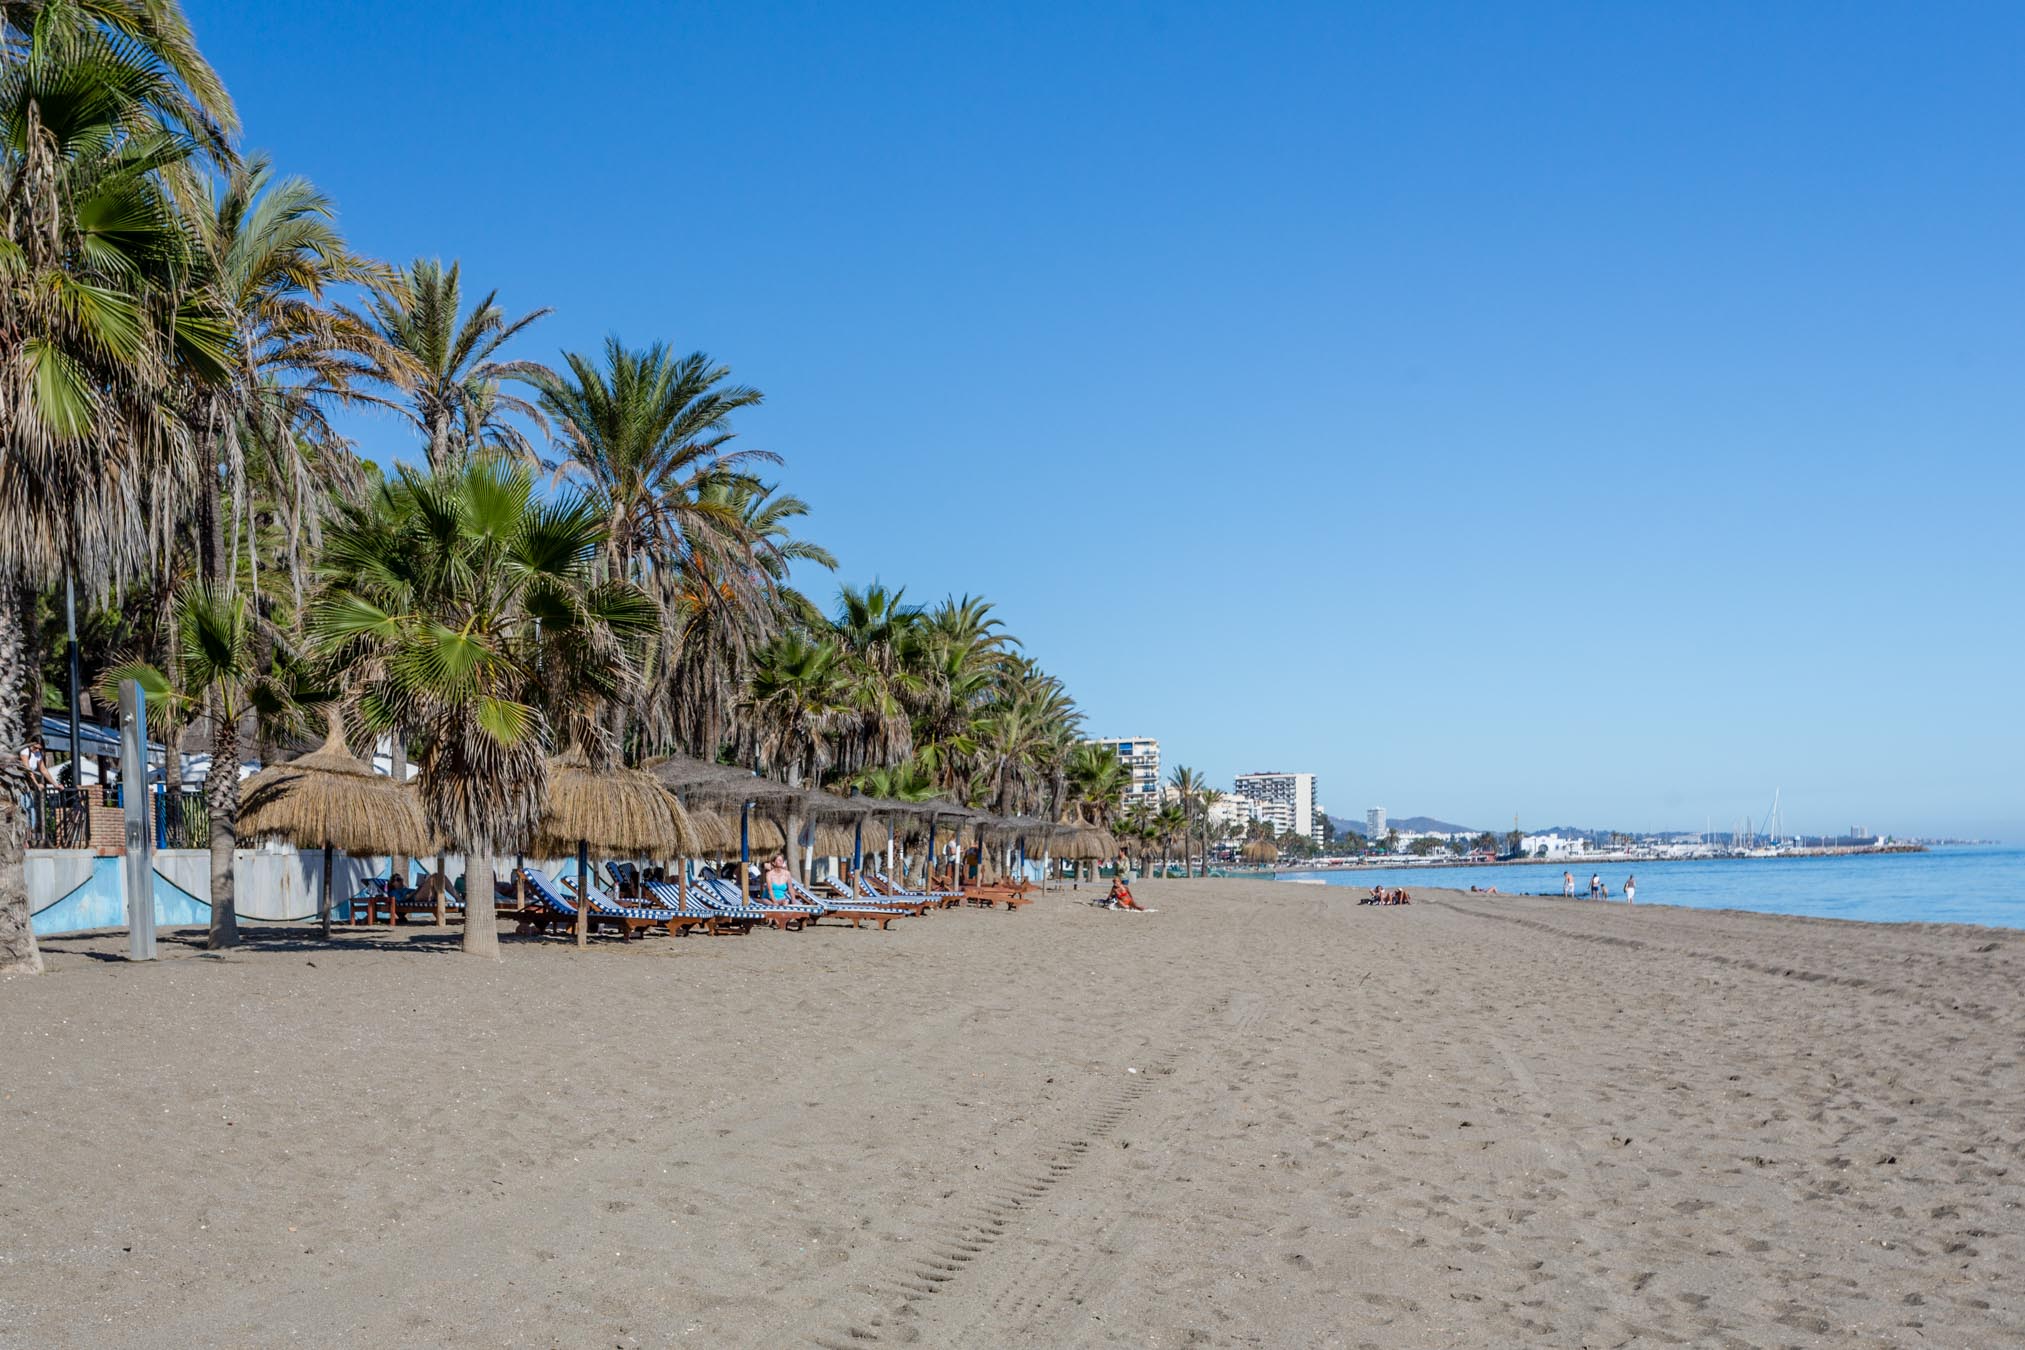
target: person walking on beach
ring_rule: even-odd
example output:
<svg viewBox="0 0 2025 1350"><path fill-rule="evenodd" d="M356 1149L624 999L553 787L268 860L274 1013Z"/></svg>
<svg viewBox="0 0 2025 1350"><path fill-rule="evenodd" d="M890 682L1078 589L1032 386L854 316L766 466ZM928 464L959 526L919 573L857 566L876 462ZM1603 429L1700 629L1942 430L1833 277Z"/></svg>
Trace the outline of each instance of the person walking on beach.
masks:
<svg viewBox="0 0 2025 1350"><path fill-rule="evenodd" d="M1635 875L1628 875L1623 889L1625 899L1628 904L1635 903Z"/></svg>
<svg viewBox="0 0 2025 1350"><path fill-rule="evenodd" d="M1572 872L1564 870L1564 886L1562 894L1566 898L1573 898L1575 892L1574 888L1575 884Z"/></svg>
<svg viewBox="0 0 2025 1350"><path fill-rule="evenodd" d="M1597 900L1602 889L1600 874L1592 874L1589 884L1589 899Z"/></svg>

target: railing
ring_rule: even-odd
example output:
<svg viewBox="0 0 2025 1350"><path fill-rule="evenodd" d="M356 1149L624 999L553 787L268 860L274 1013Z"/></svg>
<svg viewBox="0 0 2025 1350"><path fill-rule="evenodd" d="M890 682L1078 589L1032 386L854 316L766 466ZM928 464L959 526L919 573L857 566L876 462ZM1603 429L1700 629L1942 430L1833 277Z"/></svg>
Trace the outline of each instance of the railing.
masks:
<svg viewBox="0 0 2025 1350"><path fill-rule="evenodd" d="M210 814L203 789L186 787L172 797L161 784L154 787L156 842L157 848L192 849L208 848L210 841Z"/></svg>
<svg viewBox="0 0 2025 1350"><path fill-rule="evenodd" d="M91 811L94 806L118 808L124 804L120 784L71 788L46 788L28 797L30 826L27 847L47 849L82 849L91 847ZM203 788L184 788L172 796L159 783L151 786L156 848L204 848L209 846L210 818Z"/></svg>
<svg viewBox="0 0 2025 1350"><path fill-rule="evenodd" d="M44 788L28 796L29 820L28 846L36 848L76 849L90 847L90 818L89 799L97 789Z"/></svg>

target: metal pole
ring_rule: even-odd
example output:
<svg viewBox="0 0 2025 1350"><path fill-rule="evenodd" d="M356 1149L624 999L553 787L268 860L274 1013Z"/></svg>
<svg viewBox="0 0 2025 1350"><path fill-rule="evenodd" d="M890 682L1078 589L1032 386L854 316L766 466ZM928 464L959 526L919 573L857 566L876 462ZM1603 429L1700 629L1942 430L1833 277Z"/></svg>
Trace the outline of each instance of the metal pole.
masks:
<svg viewBox="0 0 2025 1350"><path fill-rule="evenodd" d="M81 664L75 617L74 584L70 571L66 566L66 605L69 702L70 787L77 793L77 799L82 805L83 797L80 713ZM145 796L145 738L143 738L142 771L138 778L129 778L123 773L123 789L131 794L134 784L139 783Z"/></svg>
<svg viewBox="0 0 2025 1350"><path fill-rule="evenodd" d="M122 860L131 960L156 959L156 929L152 874L152 827L149 797L145 791L136 792L129 788L123 795L125 855ZM120 681L121 734L121 772L124 783L146 782L146 717L144 693L135 680Z"/></svg>
<svg viewBox="0 0 2025 1350"><path fill-rule="evenodd" d="M862 854L863 817L859 817L854 826L854 843L852 875L850 889L854 895L857 890L862 870Z"/></svg>
<svg viewBox="0 0 2025 1350"><path fill-rule="evenodd" d="M936 824L938 819L931 813L927 836L927 841L923 875L924 888L932 887L935 863Z"/></svg>

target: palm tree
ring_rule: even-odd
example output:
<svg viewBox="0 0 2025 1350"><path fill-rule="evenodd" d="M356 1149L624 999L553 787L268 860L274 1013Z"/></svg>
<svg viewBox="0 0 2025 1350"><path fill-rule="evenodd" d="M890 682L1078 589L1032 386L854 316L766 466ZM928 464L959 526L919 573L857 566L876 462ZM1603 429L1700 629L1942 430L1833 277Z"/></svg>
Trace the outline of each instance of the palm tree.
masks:
<svg viewBox="0 0 2025 1350"><path fill-rule="evenodd" d="M189 430L177 415L179 380L216 378L225 368L229 334L209 301L191 288L195 262L164 182L202 151L224 162L233 113L174 3L84 5L7 0L0 11L0 354L0 643L0 739L20 745L40 655L26 646L35 591L69 575L89 590L137 576L169 535L178 504L194 474ZM0 792L0 969L41 969L27 919L19 796Z"/></svg>
<svg viewBox="0 0 2025 1350"><path fill-rule="evenodd" d="M1177 766L1170 776L1169 785L1178 801L1184 818L1183 823L1184 839L1192 825L1196 797L1207 785L1206 780L1193 769L1185 766ZM1184 845L1184 875L1191 875L1186 845Z"/></svg>
<svg viewBox="0 0 2025 1350"><path fill-rule="evenodd" d="M351 252L337 228L333 203L303 178L277 178L267 157L256 155L231 170L212 197L189 206L205 259L208 287L233 323L232 374L206 390L201 422L214 430L217 447L206 462L223 466L232 513L245 519L250 585L259 588L256 510L245 469L250 452L255 476L266 488L267 508L286 538L276 551L288 566L293 608L301 608L304 556L319 544L318 530L331 494L358 495L364 476L324 416L331 404L384 403L356 386L375 370L410 378L415 372L405 356L355 316L323 303L333 286L390 283L392 271ZM205 575L212 580L237 577L238 529L230 531L232 560L221 562L218 476L214 471L205 482Z"/></svg>
<svg viewBox="0 0 2025 1350"><path fill-rule="evenodd" d="M466 859L464 951L490 957L499 954L492 891L494 856L530 837L544 807L549 753L574 747L602 764L612 757L604 710L630 696L638 678L638 654L659 618L649 597L628 581L598 581L593 563L604 536L599 505L579 495L541 501L526 467L483 458L458 470L427 477L406 468L366 506L346 509L327 534L326 587L310 606L310 632L320 655L350 676L359 717L373 733L400 728L418 743L421 799L432 824Z"/></svg>
<svg viewBox="0 0 2025 1350"><path fill-rule="evenodd" d="M913 753L912 726L907 710L911 696L918 692L920 681L914 669L923 619L921 608L904 603L904 588L895 590L876 583L864 588L842 587L835 626L838 643L845 654L858 714L855 725L845 736L841 745L846 770L901 763Z"/></svg>
<svg viewBox="0 0 2025 1350"><path fill-rule="evenodd" d="M1162 877L1167 876L1168 860L1173 843L1177 840L1181 841L1184 858L1184 874L1189 875L1187 859L1190 817L1181 800L1163 805L1154 815L1154 822L1162 848Z"/></svg>
<svg viewBox="0 0 2025 1350"><path fill-rule="evenodd" d="M1083 742L1073 748L1067 759L1065 774L1074 801L1086 813L1084 819L1100 826L1108 826L1117 817L1129 780L1129 772L1113 747Z"/></svg>
<svg viewBox="0 0 2025 1350"><path fill-rule="evenodd" d="M536 404L507 391L508 383L539 385L553 374L541 363L499 356L506 344L551 310L544 307L510 319L497 303L497 291L488 292L466 311L461 290L461 265L454 261L446 268L439 260L417 259L398 275L373 287L362 312L344 311L346 319L370 329L391 354L372 370L373 377L403 395L402 411L422 434L431 471L455 468L482 450L534 460L534 445L508 414L542 424L543 416Z"/></svg>
<svg viewBox="0 0 2025 1350"><path fill-rule="evenodd" d="M741 709L760 771L774 773L791 783L814 781L829 764L832 734L850 710L850 694L836 644L791 630L776 637L757 654Z"/></svg>
<svg viewBox="0 0 2025 1350"><path fill-rule="evenodd" d="M715 564L745 558L752 542L744 512L718 484L749 460L776 458L766 452L729 450L731 415L764 401L759 390L725 384L730 371L699 352L676 359L663 343L636 350L608 337L601 365L581 353L564 353L568 374L546 373L534 379L542 410L554 424L556 438L566 455L558 473L581 482L606 515L606 547L614 575L641 581L646 568L677 565L692 554L704 554Z"/></svg>
<svg viewBox="0 0 2025 1350"><path fill-rule="evenodd" d="M234 878L240 758L239 729L240 718L264 698L279 712L278 686L266 683L258 669L248 598L225 587L191 582L176 599L175 630L180 638L169 669L131 660L106 673L105 684L113 688L123 679L136 679L152 704L163 707L165 724L173 728L201 711L208 724L213 754L204 787L210 834L211 912L208 946L216 950L239 945Z"/></svg>
<svg viewBox="0 0 2025 1350"><path fill-rule="evenodd" d="M1202 848L1202 875L1207 878L1209 871L1213 809L1225 798L1220 790L1204 786L1195 794L1196 817L1200 824L1200 837Z"/></svg>

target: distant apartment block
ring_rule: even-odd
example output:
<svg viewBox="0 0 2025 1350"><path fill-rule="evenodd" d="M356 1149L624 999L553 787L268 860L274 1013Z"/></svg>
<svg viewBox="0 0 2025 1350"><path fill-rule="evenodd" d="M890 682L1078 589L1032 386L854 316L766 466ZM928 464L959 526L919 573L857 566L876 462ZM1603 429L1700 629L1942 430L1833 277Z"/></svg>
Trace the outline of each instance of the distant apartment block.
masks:
<svg viewBox="0 0 2025 1350"><path fill-rule="evenodd" d="M1304 835L1320 844L1322 837L1322 820L1316 792L1316 776L1311 773L1287 773L1271 771L1239 775L1235 781L1236 792L1259 803L1259 818L1270 821L1277 831Z"/></svg>
<svg viewBox="0 0 2025 1350"><path fill-rule="evenodd" d="M1381 841L1387 833L1387 809L1379 806L1367 809L1365 837L1369 840Z"/></svg>
<svg viewBox="0 0 2025 1350"><path fill-rule="evenodd" d="M1211 830L1222 837L1240 834L1255 820L1260 819L1261 804L1249 797L1232 792L1220 796L1210 809L1208 819Z"/></svg>
<svg viewBox="0 0 2025 1350"><path fill-rule="evenodd" d="M1128 810L1138 802L1154 810L1162 804L1160 744L1153 738L1134 737L1130 738L1098 738L1089 743L1112 748L1127 768L1130 779L1122 806Z"/></svg>

